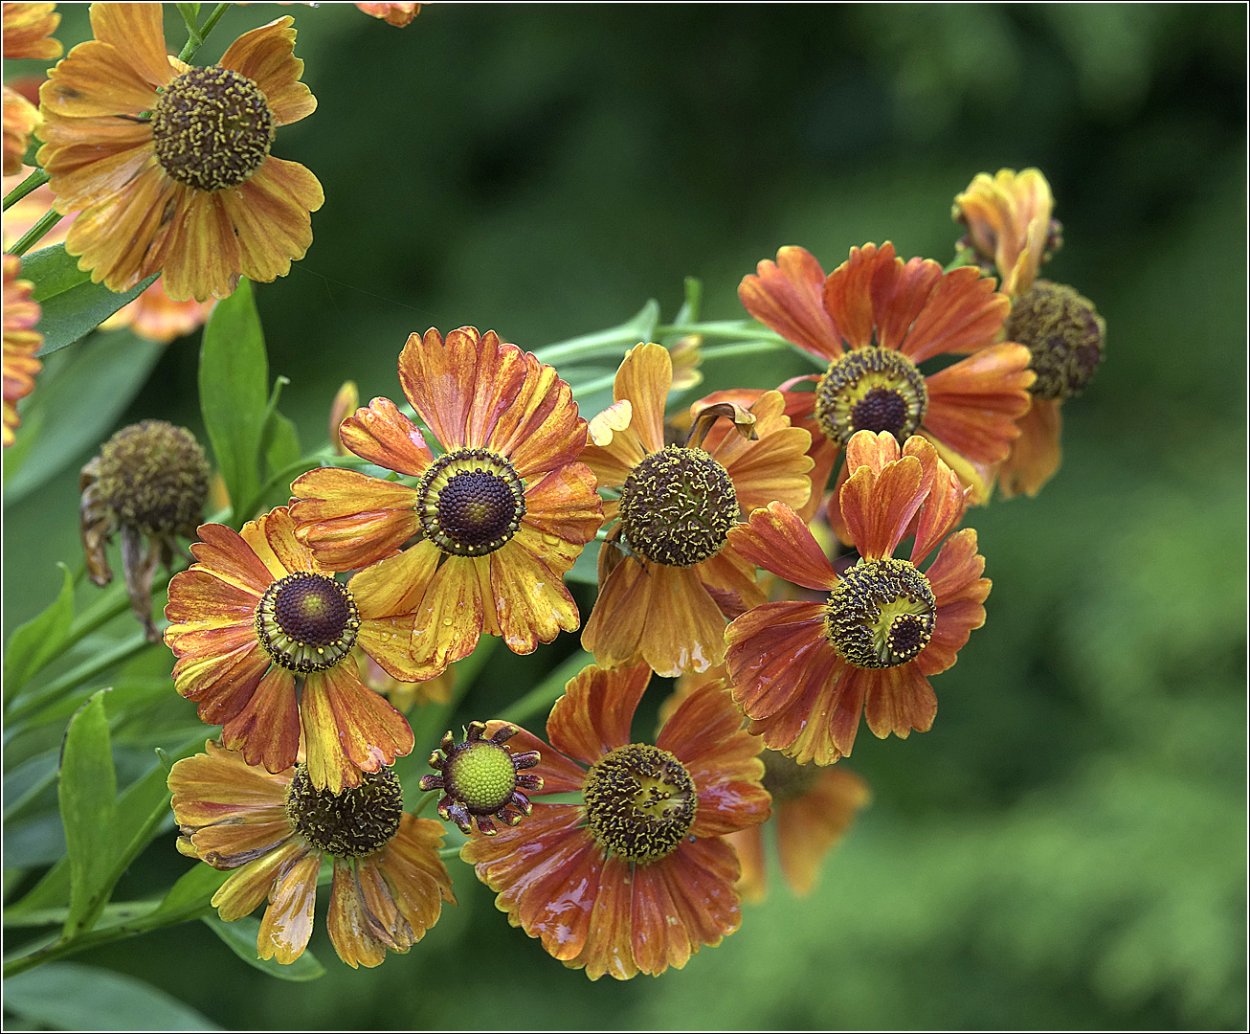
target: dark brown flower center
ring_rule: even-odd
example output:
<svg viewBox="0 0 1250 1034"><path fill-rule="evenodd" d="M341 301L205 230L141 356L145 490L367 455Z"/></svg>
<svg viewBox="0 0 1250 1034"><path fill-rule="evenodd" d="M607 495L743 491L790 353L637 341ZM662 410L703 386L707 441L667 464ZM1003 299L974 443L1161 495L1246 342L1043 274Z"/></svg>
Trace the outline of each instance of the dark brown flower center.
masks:
<svg viewBox="0 0 1250 1034"><path fill-rule="evenodd" d="M429 467L419 480L417 509L425 536L447 553L464 556L486 555L502 547L515 535L526 512L524 485L511 464L504 458L484 449L463 449L446 454Z"/></svg>
<svg viewBox="0 0 1250 1034"><path fill-rule="evenodd" d="M372 773L363 773L359 786L345 788L338 793L315 788L304 765L298 765L288 790L285 807L296 831L319 850L340 858L364 857L386 846L398 830L403 809L402 788L391 768L382 768Z"/></svg>
<svg viewBox="0 0 1250 1034"><path fill-rule="evenodd" d="M936 601L928 579L908 560L885 558L862 560L847 570L830 595L825 609L825 633L837 652L848 662L860 668L870 669L895 667L909 661L921 652L931 639L936 620Z"/></svg>
<svg viewBox="0 0 1250 1034"><path fill-rule="evenodd" d="M843 447L857 431L889 432L902 441L918 429L925 415L928 399L924 378L913 363L898 351L875 347L865 347L851 350L830 365L816 386L815 414L818 424L829 439Z"/></svg>
<svg viewBox="0 0 1250 1034"><path fill-rule="evenodd" d="M270 585L262 597L256 613L256 627L259 640L276 664L293 671L306 672L322 670L332 667L345 657L354 643L360 626L358 610L353 598L346 588L331 577L313 573L301 572L288 575Z"/></svg>
<svg viewBox="0 0 1250 1034"><path fill-rule="evenodd" d="M1008 339L1026 345L1031 351L1030 365L1038 377L1030 390L1041 399L1061 399L1079 395L1091 380L1104 357L1105 339L1105 323L1090 301L1068 286L1047 281L1038 281L1028 292L1016 299L1005 327Z"/></svg>
<svg viewBox="0 0 1250 1034"><path fill-rule="evenodd" d="M702 449L670 445L643 458L626 479L622 489L619 514L627 546L649 561L674 566L692 566L715 556L725 544L728 532L738 518L739 508L733 483L726 469Z"/></svg>
<svg viewBox="0 0 1250 1034"><path fill-rule="evenodd" d="M195 67L177 77L162 91L153 110L151 123L156 156L164 171L177 182L202 191L213 191L241 186L263 164L269 154L275 131L273 116L266 96L254 81L235 71L218 66Z"/></svg>
<svg viewBox="0 0 1250 1034"><path fill-rule="evenodd" d="M602 848L629 861L644 864L656 861L672 853L688 835L697 813L697 795L693 780L682 763L671 753L651 745L632 744L612 750L590 768L583 790L589 830Z"/></svg>
<svg viewBox="0 0 1250 1034"><path fill-rule="evenodd" d="M95 495L115 516L118 523L149 534L164 535L179 532L190 535L202 519L208 488L209 467L204 452L190 431L163 421L149 420L122 429L106 442L100 453Z"/></svg>

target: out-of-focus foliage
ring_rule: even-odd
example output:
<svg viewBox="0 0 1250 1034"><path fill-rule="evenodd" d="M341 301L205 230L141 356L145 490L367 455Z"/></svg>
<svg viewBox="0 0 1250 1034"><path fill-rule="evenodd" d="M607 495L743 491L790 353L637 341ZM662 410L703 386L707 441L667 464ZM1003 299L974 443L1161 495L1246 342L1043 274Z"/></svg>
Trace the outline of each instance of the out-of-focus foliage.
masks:
<svg viewBox="0 0 1250 1034"><path fill-rule="evenodd" d="M622 322L650 296L674 313L686 274L703 278L705 318L738 318L737 281L783 243L804 244L830 268L856 243L893 238L903 255L951 256L950 200L978 172L1037 164L1052 182L1067 244L1047 271L1094 300L1109 323L1108 359L1087 394L1065 407L1065 466L1039 497L972 512L994 583L988 622L937 687L940 713L932 732L903 742L861 738L853 762L873 786L875 802L828 864L813 899L794 901L777 882L769 902L746 910L742 931L657 981L588 984L510 928L465 867L452 862L460 902L415 950L367 973L330 964L320 980L278 983L237 958L205 924L191 923L32 972L5 1003L32 1023L99 1026L122 981L136 978L224 1027L434 1028L447 1026L620 1027L1234 1028L1245 1024L1245 11L1231 6L513 7L432 6L402 32L359 15L348 4L293 10L319 112L288 131L289 157L311 167L327 190L310 252L286 280L256 288L272 376L291 377L282 401L307 443L320 441L337 386L353 378L363 398L395 392L395 357L409 331L470 322L530 347ZM62 582L56 559L77 563L76 471L113 427L142 418L165 418L202 431L196 391L197 349L191 340L171 344L126 412L44 477L19 466L27 492L5 508L5 613L8 629L50 604ZM150 651L101 682L121 789L150 765L152 745L180 748L199 725L167 681L171 658ZM53 772L65 711L6 754L6 871L52 863L62 852ZM563 655L555 647L522 659L496 651L470 704L488 718L535 684ZM104 378L22 428L39 433L25 463L111 404L118 390ZM146 897L188 868L163 835L122 876L124 897ZM775 382L784 374L773 358L708 366L704 389ZM90 661L115 644L108 627L84 640L53 672ZM203 58L260 19L255 7L232 9ZM68 46L87 36L83 10L67 8L60 36ZM47 1011L71 998L85 1013ZM312 948L333 960L319 929Z"/></svg>

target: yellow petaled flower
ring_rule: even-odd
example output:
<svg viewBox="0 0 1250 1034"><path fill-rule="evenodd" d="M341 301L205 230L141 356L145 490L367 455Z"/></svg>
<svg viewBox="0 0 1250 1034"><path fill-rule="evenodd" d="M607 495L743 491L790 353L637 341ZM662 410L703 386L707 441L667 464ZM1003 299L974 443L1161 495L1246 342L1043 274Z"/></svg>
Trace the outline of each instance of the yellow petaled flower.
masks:
<svg viewBox="0 0 1250 1034"><path fill-rule="evenodd" d="M36 354L42 345L43 335L35 330L40 318L40 306L32 299L33 283L19 279L21 262L17 256L5 254L3 276L3 447L11 446L15 439L14 433L20 422L16 403L33 390L35 377L42 365Z"/></svg>
<svg viewBox="0 0 1250 1034"><path fill-rule="evenodd" d="M754 565L744 560L731 545L727 534L742 515L775 500L802 507L810 493L809 433L789 425L780 392L764 392L748 411L732 404L693 404L691 434L684 445L665 444L664 407L673 376L670 353L658 344L640 344L628 352L615 378L614 405L591 421L591 441L584 456L603 488L619 490L619 498L605 504L605 517L620 519L599 557L600 593L583 635L583 645L603 665L616 666L642 658L661 676L704 670L724 659L724 622L765 599L756 584Z"/></svg>
<svg viewBox="0 0 1250 1034"><path fill-rule="evenodd" d="M1000 277L1000 290L1012 297L1023 293L1031 287L1041 265L1053 248L1054 228L1052 224L1053 198L1048 182L1039 169L1031 168L1020 171L1001 169L993 178L985 173L978 174L966 190L955 197L951 216L968 227L967 242L986 266Z"/></svg>
<svg viewBox="0 0 1250 1034"><path fill-rule="evenodd" d="M858 432L847 446L847 466L852 472L839 491L840 513L861 559L838 574L799 516L781 503L753 512L748 523L730 532L734 546L752 562L797 585L826 594L825 600L767 602L736 619L728 628L726 660L734 698L766 745L805 763L828 765L851 753L862 715L875 736L902 736L931 728L938 705L928 678L953 666L972 630L983 626L989 586L973 529L954 532L967 505L964 487L926 439L913 435L902 449L891 433ZM893 555L904 538L914 539L908 560ZM924 571L919 567L936 548L936 556Z"/></svg>
<svg viewBox="0 0 1250 1034"><path fill-rule="evenodd" d="M664 723L654 745L634 741L630 727L652 672L645 666L608 671L590 665L571 681L546 723L551 748L523 730L509 741L515 750L542 754L534 773L543 780L542 794L576 794L576 803L547 803L536 799L530 817L491 836L473 835L460 851L462 859L475 865L478 878L497 893L496 906L565 966L584 969L592 980L607 974L620 980L682 967L702 946L714 946L740 926L739 864L726 835L766 820L770 798L761 785L760 740L743 730L741 716L726 693L711 686L694 693ZM491 722L485 727L488 734L505 723Z"/></svg>
<svg viewBox="0 0 1250 1034"><path fill-rule="evenodd" d="M354 4L359 10L375 18L380 19L395 27L406 27L420 14L422 3L411 3L360 3Z"/></svg>
<svg viewBox="0 0 1250 1034"><path fill-rule="evenodd" d="M308 774L315 786L337 792L411 751L414 737L406 719L386 700L363 685L351 648L358 645L397 678L407 678L409 625L390 616L383 603L355 578L344 585L296 538L294 524L283 506L235 531L220 524L204 524L199 529L200 541L190 547L197 562L170 581L165 640L177 657L173 672L176 691L197 703L202 721L221 725L224 745L241 751L247 761L277 773L295 764L302 733Z"/></svg>
<svg viewBox="0 0 1250 1034"><path fill-rule="evenodd" d="M269 154L277 128L303 119L314 111L317 103L300 79L304 63L294 57L293 18L285 17L238 37L215 66L191 67L166 54L161 4L97 3L90 10L95 39L77 46L52 71L40 94L44 122L39 157L61 213L80 212L66 239L66 249L111 290L122 292L155 272L163 272L166 291L173 300L229 296L241 275L267 282L287 273L292 260L303 257L312 239L310 216L325 200L318 180L304 167Z"/></svg>
<svg viewBox="0 0 1250 1034"><path fill-rule="evenodd" d="M62 52L62 43L50 37L60 23L60 15L55 12L56 3L4 3L2 7L3 55L6 59L17 59L28 58L49 60L60 56Z"/></svg>
<svg viewBox="0 0 1250 1034"><path fill-rule="evenodd" d="M302 955L312 933L318 873L326 856L334 868L326 928L338 956L350 966L375 967L383 962L388 951L403 953L420 940L440 917L443 902L455 903L447 872L438 854L444 833L441 824L404 813L400 783L391 768L384 767L366 775L359 785L336 792L315 787L302 763L273 774L247 764L241 755L209 741L205 753L178 761L169 774L173 813L180 828L179 851L222 870L234 870L211 899L225 921L238 920L268 901L257 939L257 956L289 965Z"/></svg>
<svg viewBox="0 0 1250 1034"><path fill-rule="evenodd" d="M591 470L578 460L585 446L586 428L567 384L548 366L494 334L463 326L443 337L435 330L410 337L399 359L399 377L408 400L444 451L435 456L421 431L389 399L377 398L342 423L338 437L354 454L403 476L398 482L341 469L316 469L295 480L292 510L300 535L321 561L342 571L374 565L352 581L392 614L411 614L414 680L429 679L473 651L483 631L501 636L513 652L526 653L579 625L577 606L561 580L602 523L602 509Z"/></svg>
<svg viewBox="0 0 1250 1034"><path fill-rule="evenodd" d="M12 88L3 86L3 172L5 176L15 175L21 171L24 157L29 145L30 136L40 124L39 110Z"/></svg>

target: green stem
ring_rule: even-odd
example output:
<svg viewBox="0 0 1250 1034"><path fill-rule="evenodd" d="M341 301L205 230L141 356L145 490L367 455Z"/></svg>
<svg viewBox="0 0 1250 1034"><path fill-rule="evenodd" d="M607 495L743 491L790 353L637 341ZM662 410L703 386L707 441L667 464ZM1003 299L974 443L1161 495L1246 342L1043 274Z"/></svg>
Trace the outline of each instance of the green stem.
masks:
<svg viewBox="0 0 1250 1034"><path fill-rule="evenodd" d="M50 210L8 250L12 255L22 256L64 217L53 209Z"/></svg>
<svg viewBox="0 0 1250 1034"><path fill-rule="evenodd" d="M772 333L750 320L736 320L732 321L716 321L701 323L662 325L655 328L656 336L675 336L698 335L705 339L740 340L745 338L758 339L770 339L777 343L785 344L785 339Z"/></svg>
<svg viewBox="0 0 1250 1034"><path fill-rule="evenodd" d="M206 40L208 36L229 7L228 2L217 5L204 24L197 29L193 29L190 22L187 23L189 36L188 40L178 55L178 59L183 62L189 62ZM184 21L186 21L186 16L184 12Z"/></svg>
<svg viewBox="0 0 1250 1034"><path fill-rule="evenodd" d="M571 385L574 397L584 397L597 391L613 387L615 380L616 372L612 372L578 385Z"/></svg>
<svg viewBox="0 0 1250 1034"><path fill-rule="evenodd" d="M637 344L637 335L618 327L585 335L536 349L534 354L544 363L551 365L561 362L569 363L577 359L583 359L609 353L615 354L620 346Z"/></svg>
<svg viewBox="0 0 1250 1034"><path fill-rule="evenodd" d="M735 356L774 352L781 346L786 344L781 338L763 338L756 340L744 341L726 345L714 346L701 350L700 355L704 361Z"/></svg>
<svg viewBox="0 0 1250 1034"><path fill-rule="evenodd" d="M439 854L440 858L451 858L458 857L461 849L460 845L449 847L440 849Z"/></svg>
<svg viewBox="0 0 1250 1034"><path fill-rule="evenodd" d="M48 181L49 177L48 173L41 169L36 169L21 183L16 186L3 200L3 210L7 210L13 205Z"/></svg>

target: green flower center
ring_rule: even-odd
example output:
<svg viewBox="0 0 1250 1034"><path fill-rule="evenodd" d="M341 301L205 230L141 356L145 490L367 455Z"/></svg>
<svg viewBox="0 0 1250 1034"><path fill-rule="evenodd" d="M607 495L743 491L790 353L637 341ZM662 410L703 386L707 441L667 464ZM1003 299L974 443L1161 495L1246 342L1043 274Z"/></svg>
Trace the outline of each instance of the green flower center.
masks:
<svg viewBox="0 0 1250 1034"><path fill-rule="evenodd" d="M738 518L739 508L733 483L726 469L702 449L670 445L641 459L622 486L619 514L625 541L632 550L651 562L674 566L690 567L716 555L725 544L728 532Z"/></svg>
<svg viewBox="0 0 1250 1034"><path fill-rule="evenodd" d="M589 830L601 848L639 865L654 862L672 853L688 835L697 813L697 795L693 780L684 765L671 753L651 745L632 744L612 750L590 768L583 790Z"/></svg>
<svg viewBox="0 0 1250 1034"><path fill-rule="evenodd" d="M389 767L370 773L363 773L359 786L345 788L338 793L316 788L311 781L304 765L298 765L288 790L285 806L296 832L321 851L340 858L354 858L370 855L385 846L398 831L403 810L402 789L398 779Z"/></svg>
<svg viewBox="0 0 1250 1034"><path fill-rule="evenodd" d="M447 757L443 770L446 794L462 802L470 813L476 815L489 815L499 811L510 801L517 786L517 773L511 751L499 744L488 739L464 742Z"/></svg>
<svg viewBox="0 0 1250 1034"><path fill-rule="evenodd" d="M902 442L919 428L927 409L928 397L924 378L912 361L898 351L874 347L852 349L830 365L817 384L815 395L815 415L820 428L830 440L844 447L856 431L867 430L875 433L888 431Z"/></svg>
<svg viewBox="0 0 1250 1034"><path fill-rule="evenodd" d="M889 668L906 663L920 653L931 639L936 619L936 601L928 579L910 561L888 558L860 561L846 572L829 596L825 610L825 634L839 654L852 665L866 669Z"/></svg>
<svg viewBox="0 0 1250 1034"><path fill-rule="evenodd" d="M1005 326L1007 338L1027 346L1031 354L1030 366L1036 372L1036 380L1030 389L1038 398L1061 399L1079 395L1089 383L1104 358L1105 340L1105 323L1090 301L1068 286L1047 281L1038 281L1030 290L1016 300Z"/></svg>
<svg viewBox="0 0 1250 1034"><path fill-rule="evenodd" d="M343 659L354 645L360 625L358 610L351 593L331 576L301 572L288 575L270 585L262 597L256 613L256 627L258 638L275 663L290 670L303 673L328 669Z"/></svg>
<svg viewBox="0 0 1250 1034"><path fill-rule="evenodd" d="M417 485L417 509L423 533L446 553L463 556L486 555L502 547L515 535L526 512L524 485L513 467L506 459L485 449L476 448L456 450L441 457L425 471Z"/></svg>
<svg viewBox="0 0 1250 1034"><path fill-rule="evenodd" d="M195 67L174 79L160 94L152 114L151 124L156 156L164 171L178 183L203 191L214 191L241 186L267 159L275 132L274 119L266 96L256 83L238 72L218 66Z"/></svg>
<svg viewBox="0 0 1250 1034"><path fill-rule="evenodd" d="M96 498L115 515L118 523L152 535L165 535L177 532L190 535L201 521L208 490L209 470L204 451L190 431L163 421L148 420L118 431L101 449L97 469Z"/></svg>

